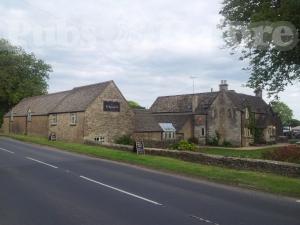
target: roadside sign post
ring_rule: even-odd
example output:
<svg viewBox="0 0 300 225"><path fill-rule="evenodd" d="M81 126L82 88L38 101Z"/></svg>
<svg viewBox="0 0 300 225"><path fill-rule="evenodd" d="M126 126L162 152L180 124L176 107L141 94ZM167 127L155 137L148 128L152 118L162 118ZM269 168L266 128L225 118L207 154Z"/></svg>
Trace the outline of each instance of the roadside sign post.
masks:
<svg viewBox="0 0 300 225"><path fill-rule="evenodd" d="M138 156L140 154L145 154L144 143L142 140L137 140L135 143L135 150Z"/></svg>

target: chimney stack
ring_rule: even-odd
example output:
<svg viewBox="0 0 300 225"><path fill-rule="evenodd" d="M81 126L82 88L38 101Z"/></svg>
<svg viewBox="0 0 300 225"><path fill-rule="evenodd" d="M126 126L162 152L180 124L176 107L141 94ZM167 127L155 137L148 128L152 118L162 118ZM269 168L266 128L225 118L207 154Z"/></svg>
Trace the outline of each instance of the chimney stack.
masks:
<svg viewBox="0 0 300 225"><path fill-rule="evenodd" d="M219 86L219 90L222 91L228 91L228 85L226 80L221 80L221 84Z"/></svg>
<svg viewBox="0 0 300 225"><path fill-rule="evenodd" d="M258 87L254 92L256 97L263 98L263 92L261 87Z"/></svg>

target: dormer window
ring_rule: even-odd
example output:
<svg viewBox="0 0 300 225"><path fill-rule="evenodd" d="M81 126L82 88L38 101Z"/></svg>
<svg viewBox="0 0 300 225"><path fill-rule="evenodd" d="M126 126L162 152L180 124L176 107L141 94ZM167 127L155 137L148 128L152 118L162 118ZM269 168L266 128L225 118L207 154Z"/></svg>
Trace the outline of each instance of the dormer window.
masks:
<svg viewBox="0 0 300 225"><path fill-rule="evenodd" d="M27 115L27 121L30 122L32 121L32 113L30 109L29 108Z"/></svg>

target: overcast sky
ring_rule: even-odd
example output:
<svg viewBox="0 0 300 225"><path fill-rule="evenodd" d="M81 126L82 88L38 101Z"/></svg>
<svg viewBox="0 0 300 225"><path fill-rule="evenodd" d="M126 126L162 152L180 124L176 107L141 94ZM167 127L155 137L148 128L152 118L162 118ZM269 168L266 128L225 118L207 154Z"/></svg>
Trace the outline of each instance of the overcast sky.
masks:
<svg viewBox="0 0 300 225"><path fill-rule="evenodd" d="M134 0L53 0L49 1L33 0L0 0L0 36L8 39L14 44L20 45L28 52L33 52L40 58L53 66L53 72L50 77L49 88L50 93L69 89L78 86L110 80L114 80L127 99L136 101L148 108L157 96L190 93L194 90L190 76L195 76L195 92L206 92L212 89L217 90L220 80L227 80L231 89L245 93L252 94L252 90L243 87L249 76L248 72L242 70L245 63L239 61L237 56L230 55L228 50L224 49L221 34L217 27L221 17L217 14L221 7L221 0L150 0L146 1ZM281 95L281 99L289 105L294 111L295 117L300 118L300 84L296 83Z"/></svg>

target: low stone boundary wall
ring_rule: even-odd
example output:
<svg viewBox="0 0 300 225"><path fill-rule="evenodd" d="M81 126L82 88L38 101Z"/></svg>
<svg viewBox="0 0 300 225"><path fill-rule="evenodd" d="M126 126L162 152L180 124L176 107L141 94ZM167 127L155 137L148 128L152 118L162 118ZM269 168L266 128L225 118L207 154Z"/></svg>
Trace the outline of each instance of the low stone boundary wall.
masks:
<svg viewBox="0 0 300 225"><path fill-rule="evenodd" d="M270 172L275 174L293 177L300 177L300 165L291 163L282 162L266 160L254 159L241 158L229 157L215 155L211 155L197 152L183 151L173 150L159 149L149 148L145 148L146 154L153 155L170 157L178 159L185 161L203 164L208 165L218 166L241 170L248 170L264 172ZM112 144L101 145L110 148L128 151L133 151L133 147L124 145Z"/></svg>

